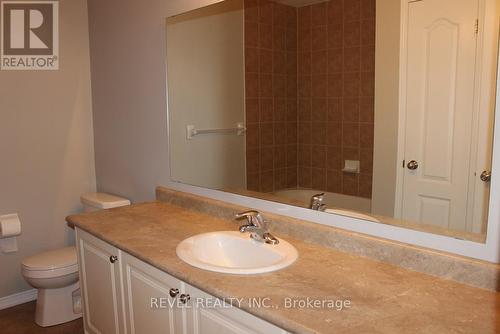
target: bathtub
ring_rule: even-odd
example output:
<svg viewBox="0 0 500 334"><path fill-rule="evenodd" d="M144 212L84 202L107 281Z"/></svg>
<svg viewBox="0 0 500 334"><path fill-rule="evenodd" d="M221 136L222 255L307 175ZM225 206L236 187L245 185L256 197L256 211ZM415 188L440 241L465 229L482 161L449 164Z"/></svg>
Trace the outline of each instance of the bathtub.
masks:
<svg viewBox="0 0 500 334"><path fill-rule="evenodd" d="M280 190L273 193L274 195L297 201L301 201L306 205L308 205L312 196L319 193L325 193L324 199L324 203L328 207L342 208L369 213L371 212L371 200L366 198L357 197L334 193L321 191L312 189L287 189L285 190Z"/></svg>

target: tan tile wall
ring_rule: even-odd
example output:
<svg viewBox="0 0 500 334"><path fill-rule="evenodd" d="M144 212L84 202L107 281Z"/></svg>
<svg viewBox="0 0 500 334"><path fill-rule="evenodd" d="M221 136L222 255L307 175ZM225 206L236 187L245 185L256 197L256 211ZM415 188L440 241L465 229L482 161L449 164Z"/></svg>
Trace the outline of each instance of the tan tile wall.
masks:
<svg viewBox="0 0 500 334"><path fill-rule="evenodd" d="M373 153L375 20L375 0L333 0L297 9L292 7L261 0L245 0L246 85L247 141L247 181L249 190L266 192L286 188L303 187L371 198ZM361 174L348 174L341 171L344 160L361 160Z"/></svg>

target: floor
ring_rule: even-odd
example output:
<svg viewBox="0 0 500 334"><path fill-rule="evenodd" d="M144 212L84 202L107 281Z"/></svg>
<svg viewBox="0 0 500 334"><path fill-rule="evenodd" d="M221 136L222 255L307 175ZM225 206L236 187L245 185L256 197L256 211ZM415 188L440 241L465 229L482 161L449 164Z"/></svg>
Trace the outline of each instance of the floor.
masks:
<svg viewBox="0 0 500 334"><path fill-rule="evenodd" d="M84 334L83 323L81 318L65 324L43 328L36 325L34 321L35 305L36 301L16 306L8 309L0 310L0 332L4 334Z"/></svg>

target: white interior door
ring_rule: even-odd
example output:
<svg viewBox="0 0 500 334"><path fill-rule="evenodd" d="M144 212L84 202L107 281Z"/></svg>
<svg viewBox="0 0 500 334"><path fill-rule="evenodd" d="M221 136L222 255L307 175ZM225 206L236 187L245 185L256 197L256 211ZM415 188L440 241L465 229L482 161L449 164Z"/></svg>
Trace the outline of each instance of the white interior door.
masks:
<svg viewBox="0 0 500 334"><path fill-rule="evenodd" d="M409 220L438 226L455 230L466 230L468 185L469 172L472 167L470 161L474 104L474 81L477 43L476 22L478 15L478 0L422 0L408 3L407 47L406 60L406 106L405 170L403 188L402 218ZM409 161L415 161L419 166L415 169L409 169Z"/></svg>
<svg viewBox="0 0 500 334"><path fill-rule="evenodd" d="M489 112L481 113L477 121L478 125L477 138L474 143L472 155L474 157L475 164L470 171L469 184L469 197L467 219L467 231L475 233L486 233L487 225L487 218L489 206L489 197L490 189L492 146L494 114L494 108L490 108ZM485 175L485 179L482 178L484 172L490 176Z"/></svg>
<svg viewBox="0 0 500 334"><path fill-rule="evenodd" d="M467 231L478 233L486 233L487 223L490 182L481 178L481 173L491 171L493 138L493 127L495 115L496 88L497 84L496 77L498 62L498 43L500 20L500 2L496 0L480 0L478 31L478 47L476 67L476 104L477 110L473 124L473 134L471 159L476 164L470 169Z"/></svg>

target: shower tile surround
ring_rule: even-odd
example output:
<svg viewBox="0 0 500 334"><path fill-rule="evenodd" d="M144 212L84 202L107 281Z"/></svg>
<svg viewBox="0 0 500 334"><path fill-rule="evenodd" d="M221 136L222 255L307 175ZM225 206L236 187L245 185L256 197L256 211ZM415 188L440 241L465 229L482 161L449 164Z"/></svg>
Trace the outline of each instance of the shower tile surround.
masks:
<svg viewBox="0 0 500 334"><path fill-rule="evenodd" d="M247 141L247 190L266 192L295 187L310 188L348 195L371 198L373 154L374 102L375 4L375 0L334 0L297 8L268 1L245 0L246 85L247 89L246 107L248 132ZM350 174L342 172L344 160L360 160L360 174Z"/></svg>
<svg viewBox="0 0 500 334"><path fill-rule="evenodd" d="M245 64L246 108L247 136L247 186L248 190L264 192L271 192L278 189L297 187L297 16L295 7L288 6L266 1L252 0L245 0Z"/></svg>

